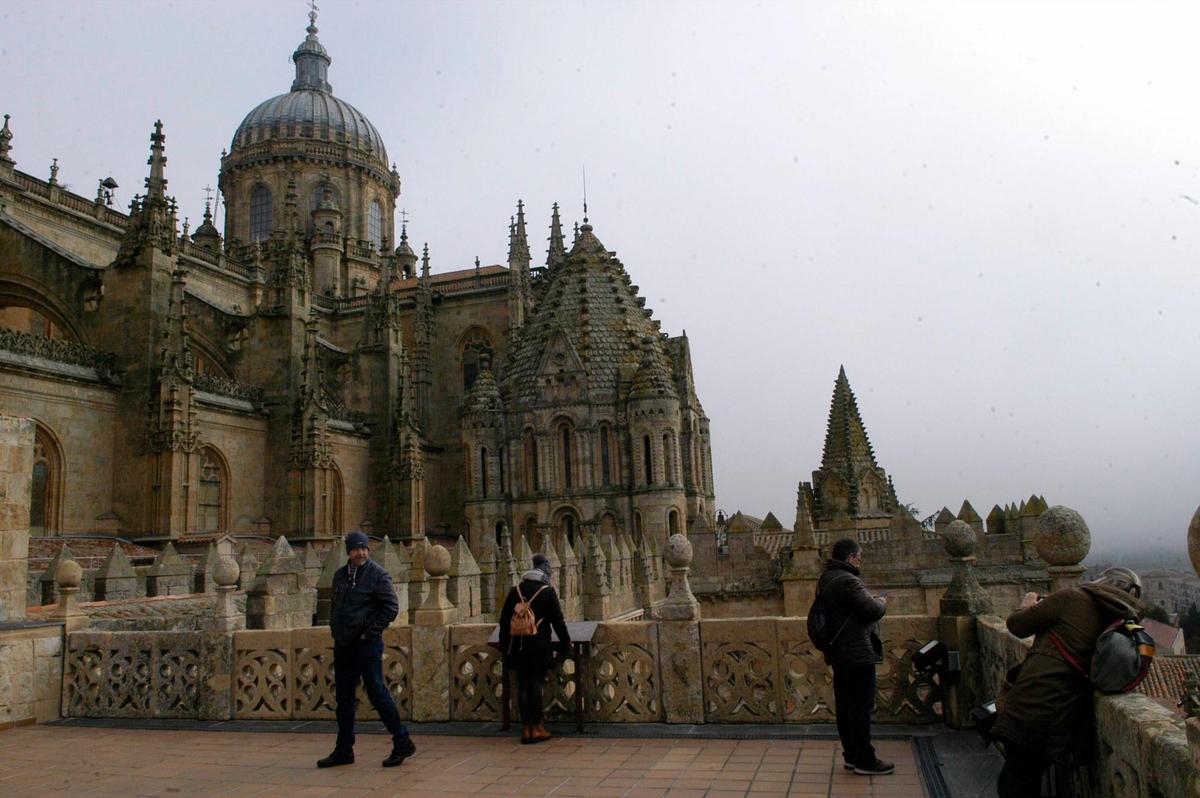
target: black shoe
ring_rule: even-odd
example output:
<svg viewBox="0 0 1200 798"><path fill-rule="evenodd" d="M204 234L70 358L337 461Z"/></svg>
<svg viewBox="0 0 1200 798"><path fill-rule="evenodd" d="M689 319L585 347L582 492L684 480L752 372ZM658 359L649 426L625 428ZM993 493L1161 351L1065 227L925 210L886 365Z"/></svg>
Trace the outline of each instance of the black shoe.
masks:
<svg viewBox="0 0 1200 798"><path fill-rule="evenodd" d="M854 770L856 766L848 761L844 761L843 767L847 770Z"/></svg>
<svg viewBox="0 0 1200 798"><path fill-rule="evenodd" d="M409 739L403 744L394 744L391 754L382 762L382 767L395 767L401 765L405 759L416 753L416 745Z"/></svg>
<svg viewBox="0 0 1200 798"><path fill-rule="evenodd" d="M864 766L854 765L853 768L854 772L859 775L885 775L893 773L895 764L877 759L874 762Z"/></svg>
<svg viewBox="0 0 1200 798"><path fill-rule="evenodd" d="M353 764L355 760L353 750L341 749L335 748L333 752L328 756L317 761L318 768L325 768Z"/></svg>

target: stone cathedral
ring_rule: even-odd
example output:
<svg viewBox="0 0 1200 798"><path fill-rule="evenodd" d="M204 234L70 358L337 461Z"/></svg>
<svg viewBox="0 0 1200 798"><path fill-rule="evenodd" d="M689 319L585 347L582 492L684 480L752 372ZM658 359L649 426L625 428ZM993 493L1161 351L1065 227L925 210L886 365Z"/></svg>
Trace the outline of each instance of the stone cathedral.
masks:
<svg viewBox="0 0 1200 798"><path fill-rule="evenodd" d="M16 169L20 122L5 116L0 138L0 412L37 420L31 523L34 535L103 534L154 544L198 542L223 534L268 536L320 543L358 527L394 541L463 537L476 552L491 542L568 545L585 559L589 547L659 553L669 534L714 523L709 421L696 395L688 339L663 333L623 266L586 218L567 234L554 206L545 261L535 265L522 203L509 223L507 264L434 272L429 246L418 253L394 220L402 183L380 133L361 112L334 93L313 13L306 36L292 55L295 71L289 91L260 103L244 117L220 163L219 185L226 207L224 231L216 229L210 208L192 231L168 191L167 136L160 122L153 127L144 190L124 214L110 207L111 186L101 182L95 199L74 194L58 183L56 163L46 181Z"/></svg>

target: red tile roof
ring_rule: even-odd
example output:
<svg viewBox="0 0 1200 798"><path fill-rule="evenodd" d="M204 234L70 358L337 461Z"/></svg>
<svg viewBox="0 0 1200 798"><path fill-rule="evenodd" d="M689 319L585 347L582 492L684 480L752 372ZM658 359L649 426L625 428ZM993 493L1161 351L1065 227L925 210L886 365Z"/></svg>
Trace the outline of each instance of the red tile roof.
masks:
<svg viewBox="0 0 1200 798"><path fill-rule="evenodd" d="M1184 681L1190 673L1200 673L1200 655L1157 655L1154 660L1148 675L1137 690L1146 695L1182 717L1184 713L1178 704L1184 692Z"/></svg>

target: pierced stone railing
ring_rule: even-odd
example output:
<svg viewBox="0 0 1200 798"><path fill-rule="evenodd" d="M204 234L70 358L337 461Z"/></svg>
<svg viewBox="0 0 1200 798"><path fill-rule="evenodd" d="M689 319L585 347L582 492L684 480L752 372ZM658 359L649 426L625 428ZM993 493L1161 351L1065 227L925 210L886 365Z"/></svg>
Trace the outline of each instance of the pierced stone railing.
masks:
<svg viewBox="0 0 1200 798"><path fill-rule="evenodd" d="M7 328L0 327L0 349L16 354L31 356L62 363L92 368L103 378L111 374L115 366L116 356L77 342L21 332Z"/></svg>
<svg viewBox="0 0 1200 798"><path fill-rule="evenodd" d="M821 653L811 645L803 618L714 619L700 622L705 721L717 723L797 723L830 722L834 720L832 678ZM882 626L884 661L878 671L876 721L887 723L920 723L940 721L943 712L941 687L931 676L918 674L912 666L912 654L927 641L936 637L936 618L929 616L900 616L884 619Z"/></svg>
<svg viewBox="0 0 1200 798"><path fill-rule="evenodd" d="M333 718L335 706L332 643L327 626L282 630L242 630L227 634L211 632L70 632L64 679L67 715L87 717L231 717L237 719L282 720ZM803 618L769 618L699 621L699 683L686 686L701 693L704 713L689 722L730 723L832 723L832 676L808 641ZM659 621L600 622L582 673L584 715L587 722L659 723L669 718L664 681L674 679L679 663L667 660L659 637L679 630ZM413 651L413 627L390 627L384 634L383 673L403 718L412 719L415 672L432 666L447 699L441 715L429 719L494 722L501 719L502 662L499 651L486 643L494 624L458 624L448 627L448 658L431 651ZM877 721L885 723L927 723L941 720L941 687L931 678L913 672L911 654L935 634L936 617L912 616L885 619L883 626L885 661L879 672ZM568 659L555 670L546 690L546 713L551 720L575 717L575 663ZM373 717L368 701L358 703L363 717Z"/></svg>
<svg viewBox="0 0 1200 798"><path fill-rule="evenodd" d="M113 633L77 631L68 635L64 676L63 713L71 717L143 718L196 718L202 716L201 691L214 662L222 660L219 653L226 641L225 637L193 632L121 632Z"/></svg>
<svg viewBox="0 0 1200 798"><path fill-rule="evenodd" d="M234 632L232 717L236 719L333 719L335 706L332 641L327 626L279 631L249 630ZM412 667L411 644L412 636L410 627L391 627L384 632L383 670L385 679L403 718L410 719L412 715L411 689ZM372 717L372 708L359 689L359 715L364 718Z"/></svg>
<svg viewBox="0 0 1200 798"><path fill-rule="evenodd" d="M235 380L212 374L200 374L195 379L194 385L196 389L209 393L220 395L242 400L256 404L262 404L264 397L264 390L260 387L254 386Z"/></svg>

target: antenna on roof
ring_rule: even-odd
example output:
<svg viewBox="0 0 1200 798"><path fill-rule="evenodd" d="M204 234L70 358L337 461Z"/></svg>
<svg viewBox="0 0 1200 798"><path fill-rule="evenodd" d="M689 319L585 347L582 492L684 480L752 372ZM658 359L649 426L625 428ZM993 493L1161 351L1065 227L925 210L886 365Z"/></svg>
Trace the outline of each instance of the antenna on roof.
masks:
<svg viewBox="0 0 1200 798"><path fill-rule="evenodd" d="M588 216L586 190L586 165L582 165L583 192L583 222L588 224Z"/></svg>

